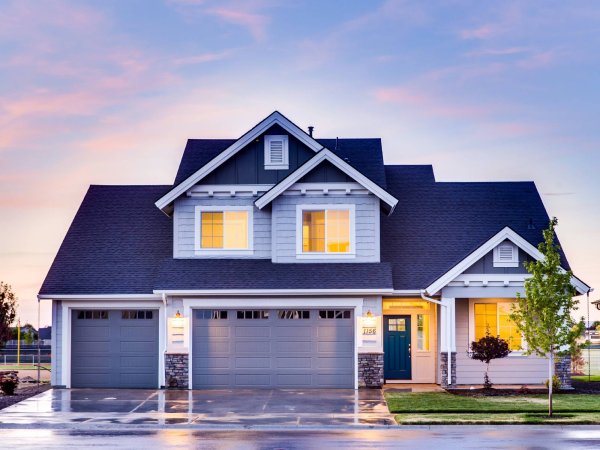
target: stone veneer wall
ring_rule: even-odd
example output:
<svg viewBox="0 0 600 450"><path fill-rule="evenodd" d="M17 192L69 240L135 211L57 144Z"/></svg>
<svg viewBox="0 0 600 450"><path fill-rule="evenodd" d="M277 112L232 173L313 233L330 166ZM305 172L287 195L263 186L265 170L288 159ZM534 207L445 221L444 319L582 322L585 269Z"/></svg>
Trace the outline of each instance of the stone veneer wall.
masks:
<svg viewBox="0 0 600 450"><path fill-rule="evenodd" d="M189 376L188 378L189 370L189 357L187 353L167 353L165 356L165 387L169 389L189 389Z"/></svg>
<svg viewBox="0 0 600 450"><path fill-rule="evenodd" d="M561 389L568 390L573 389L571 382L571 357L572 356L568 355L563 357L557 356L555 360L555 375L560 379L561 383Z"/></svg>
<svg viewBox="0 0 600 450"><path fill-rule="evenodd" d="M451 361L452 365L451 369L452 371L451 378L451 382L449 386L448 381L448 367L447 360L448 353L444 351L440 353L440 359L441 381L441 387L446 388L451 388L456 386L456 352L451 352Z"/></svg>
<svg viewBox="0 0 600 450"><path fill-rule="evenodd" d="M358 353L358 379L359 387L376 388L382 388L384 381L384 376L383 372L384 362L384 357L383 353Z"/></svg>

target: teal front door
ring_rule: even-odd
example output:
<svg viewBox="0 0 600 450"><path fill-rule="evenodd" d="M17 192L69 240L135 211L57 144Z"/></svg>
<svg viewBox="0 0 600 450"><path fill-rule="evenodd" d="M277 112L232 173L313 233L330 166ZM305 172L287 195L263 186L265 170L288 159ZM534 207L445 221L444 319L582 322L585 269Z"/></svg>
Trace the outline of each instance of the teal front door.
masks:
<svg viewBox="0 0 600 450"><path fill-rule="evenodd" d="M391 315L389 316L384 316L384 379L411 380L411 315Z"/></svg>

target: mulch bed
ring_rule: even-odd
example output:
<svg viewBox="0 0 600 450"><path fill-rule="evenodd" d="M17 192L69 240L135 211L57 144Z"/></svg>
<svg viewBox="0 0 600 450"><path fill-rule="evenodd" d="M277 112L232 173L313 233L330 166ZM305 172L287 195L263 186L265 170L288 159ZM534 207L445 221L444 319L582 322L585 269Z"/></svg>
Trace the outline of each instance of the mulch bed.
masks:
<svg viewBox="0 0 600 450"><path fill-rule="evenodd" d="M548 394L548 389L529 389L525 388L515 389L487 389L479 388L477 389L451 389L447 391L450 393L456 395L468 397L483 397L506 396L517 396L537 394ZM572 385L575 390L569 390L554 392L557 394L600 394L600 382L585 382L572 380Z"/></svg>
<svg viewBox="0 0 600 450"><path fill-rule="evenodd" d="M38 388L37 384L33 385L29 385L21 384L17 390L16 389L15 395L10 396L4 395L0 393L0 410L24 400L47 390L51 387L49 384L41 384Z"/></svg>

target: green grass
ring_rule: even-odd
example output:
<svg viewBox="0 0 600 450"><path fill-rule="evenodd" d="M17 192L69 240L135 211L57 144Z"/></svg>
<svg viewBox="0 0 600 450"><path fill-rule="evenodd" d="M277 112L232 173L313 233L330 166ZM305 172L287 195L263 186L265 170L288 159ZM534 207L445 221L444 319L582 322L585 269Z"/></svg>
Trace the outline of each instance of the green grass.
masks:
<svg viewBox="0 0 600 450"><path fill-rule="evenodd" d="M4 365L0 364L0 371L15 370L37 370L37 365L25 364L18 365L14 364L10 364ZM41 370L50 370L51 368L51 364L42 364L41 366Z"/></svg>
<svg viewBox="0 0 600 450"><path fill-rule="evenodd" d="M539 394L523 396L467 397L442 392L430 393L408 393L386 392L386 398L390 412L395 413L397 422L403 424L451 424L472 423L476 424L561 423L578 423L583 424L596 423L600 424L600 395L559 394L554 397L554 407L555 417L548 419L547 414L547 396Z"/></svg>
<svg viewBox="0 0 600 450"><path fill-rule="evenodd" d="M588 378L587 374L582 376L572 376L572 379L576 381L581 381L585 382L589 381L596 382L600 382L600 375L592 375L592 376Z"/></svg>

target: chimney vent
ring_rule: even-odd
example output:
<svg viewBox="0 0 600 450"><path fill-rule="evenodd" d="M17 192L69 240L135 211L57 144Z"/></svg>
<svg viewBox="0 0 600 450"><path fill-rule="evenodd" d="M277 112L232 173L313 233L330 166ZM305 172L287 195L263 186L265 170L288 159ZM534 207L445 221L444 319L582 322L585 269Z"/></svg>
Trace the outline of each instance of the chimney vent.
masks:
<svg viewBox="0 0 600 450"><path fill-rule="evenodd" d="M308 126L308 132L311 137L313 137L313 134L314 126Z"/></svg>

